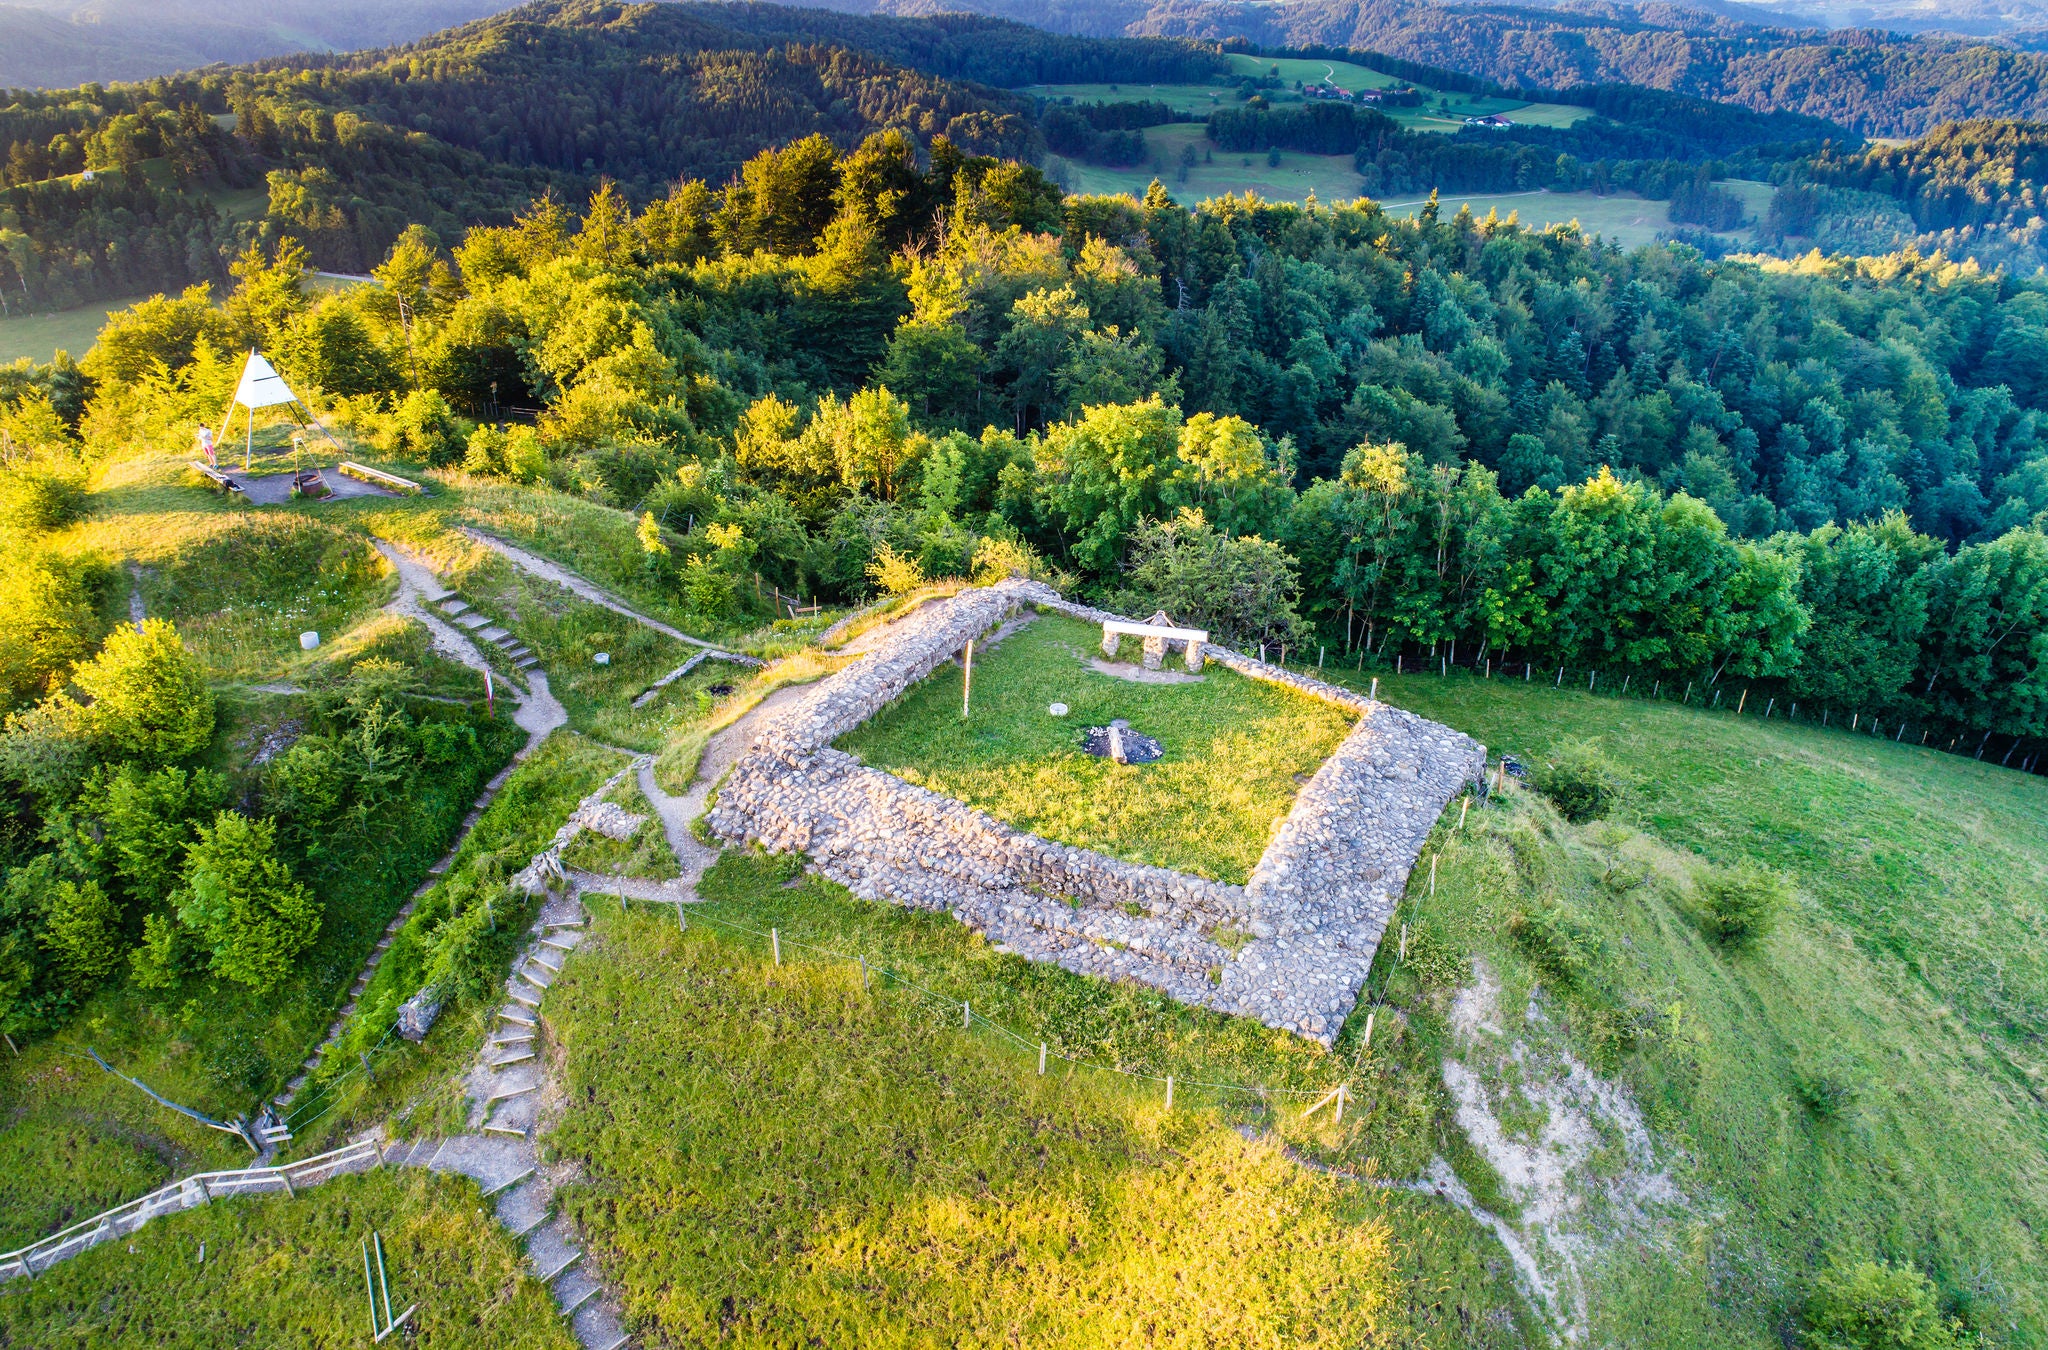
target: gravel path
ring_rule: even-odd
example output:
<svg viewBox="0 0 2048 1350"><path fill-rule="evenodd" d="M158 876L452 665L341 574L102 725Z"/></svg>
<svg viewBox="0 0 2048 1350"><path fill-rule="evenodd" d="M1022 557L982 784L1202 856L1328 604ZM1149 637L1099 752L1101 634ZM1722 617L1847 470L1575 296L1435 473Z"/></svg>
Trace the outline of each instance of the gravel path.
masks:
<svg viewBox="0 0 2048 1350"><path fill-rule="evenodd" d="M515 700L514 723L527 733L527 742L487 784L468 812L447 851L391 921L350 989L349 996L322 1041L271 1105L279 1119L287 1117L300 1089L334 1046L378 966L419 901L447 871L461 845L519 763L531 755L554 729L567 723L566 711L550 691L545 674L537 670L528 673L529 689L523 692L509 681L503 681L508 695ZM428 604L452 594L425 565L380 539L375 546L391 562L399 577L399 593L384 609L417 621L428 629L435 651L481 672L490 668L468 636L431 611ZM264 1157L274 1152L274 1145L266 1145ZM272 690L281 692L292 687L275 685Z"/></svg>

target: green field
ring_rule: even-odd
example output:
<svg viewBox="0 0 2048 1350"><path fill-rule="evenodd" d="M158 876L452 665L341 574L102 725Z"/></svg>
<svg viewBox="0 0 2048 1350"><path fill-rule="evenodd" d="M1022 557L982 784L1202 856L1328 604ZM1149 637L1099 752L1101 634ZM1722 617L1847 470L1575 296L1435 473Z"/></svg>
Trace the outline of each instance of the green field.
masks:
<svg viewBox="0 0 2048 1350"><path fill-rule="evenodd" d="M0 319L0 361L13 361L25 357L38 362L48 362L56 350L63 350L74 358L82 357L93 344L111 312L131 306L148 296L138 295L111 300L97 301L72 309L43 314L11 315Z"/></svg>
<svg viewBox="0 0 2048 1350"><path fill-rule="evenodd" d="M1098 672L1087 664L1099 655L1100 629L1075 620L1041 615L976 664L971 718L961 718L961 673L948 665L839 743L868 763L986 810L1015 827L1125 858L1242 884L1263 850L1272 824L1286 813L1298 786L1349 731L1350 719L1337 709L1209 664L1198 682L1145 685ZM1082 731L1120 717L1162 742L1165 757L1151 764L1121 766L1078 749ZM1047 713L1054 701L1070 705L1065 718ZM1136 641L1125 639L1124 658L1134 660Z"/></svg>
<svg viewBox="0 0 2048 1350"><path fill-rule="evenodd" d="M1077 103L1157 101L1200 119L1216 108L1237 106L1236 78L1264 75L1276 65L1287 87L1268 93L1276 101L1299 100L1293 84L1314 84L1327 78L1352 91L1398 86L1404 82L1350 63L1293 58L1263 59L1239 53L1231 55L1232 76L1213 84L1057 84L1028 86L1019 92L1052 100L1069 99ZM1593 115L1588 108L1434 90L1418 85L1428 95L1422 106L1377 109L1411 130L1453 132L1462 129L1464 118L1497 113L1527 124L1566 127ZM1147 127L1148 143L1155 131Z"/></svg>
<svg viewBox="0 0 2048 1350"><path fill-rule="evenodd" d="M515 1239L489 1218L472 1181L422 1172L376 1171L336 1179L291 1199L283 1196L226 1200L154 1220L130 1238L106 1243L0 1291L0 1344L104 1350L141 1344L197 1350L226 1346L349 1346L370 1344L361 1244L373 1231L380 1236L393 1313L416 1307L397 1342L455 1350L573 1350L576 1344L545 1286L525 1272Z"/></svg>
<svg viewBox="0 0 2048 1350"><path fill-rule="evenodd" d="M1568 193L1536 190L1504 193L1439 193L1440 212L1446 219L1467 204L1479 218L1494 210L1504 219L1514 212L1525 227L1539 229L1576 220L1587 236L1597 235L1629 249L1649 244L1676 228L1670 220L1669 203L1622 193L1598 194L1589 191ZM1720 185L1734 192L1756 211L1768 205L1769 185L1733 182ZM1406 193L1380 203L1392 216L1414 216L1427 201L1427 194ZM1751 243L1751 231L1747 228L1720 236L1739 247ZM1763 189L1760 205L1756 190Z"/></svg>
<svg viewBox="0 0 2048 1350"><path fill-rule="evenodd" d="M1474 1073L1499 1072L1491 1097L1513 1135L1516 1082L1563 1047L1633 1090L1680 1200L1628 1240L1619 1220L1590 1225L1607 1254L1588 1269L1597 1343L1763 1345L1795 1306L1811 1271L1832 1256L1905 1261L1933 1275L1947 1306L1994 1346L2048 1344L2048 1186L2041 1096L2048 1069L2048 961L2037 938L2048 912L2048 783L1962 758L1759 718L1457 676L1381 679L1382 694L1540 765L1564 743L1594 740L1634 783L1614 818L1575 829L1526 806L1475 813L1473 830L1441 839L1438 885L1412 885L1401 917L1413 926L1410 949L1470 980L1474 954L1499 976L1498 1008L1545 1010L1463 1057ZM1796 889L1792 910L1760 942L1732 949L1703 936L1697 905L1701 878L1747 859L1776 868ZM1402 1001L1409 975L1388 965L1389 996ZM1516 1041L1529 1053L1520 1065L1492 1057Z"/></svg>
<svg viewBox="0 0 2048 1350"><path fill-rule="evenodd" d="M566 1052L568 1112L553 1140L585 1175L565 1201L593 1244L593 1257L653 1344L1061 1346L1521 1345L1509 1275L1485 1255L1470 1221L1430 1198L1366 1187L1293 1165L1281 1142L1315 1155L1370 1145L1359 1129L1298 1121L1299 1103L1267 1113L1249 1096L1220 1113L1186 1086L1186 1075L1310 1088L1342 1070L1330 1057L1253 1023L1192 1011L1130 985L1110 985L996 954L946 917L861 902L814 878L785 887L779 863L730 853L707 878L685 933L668 916L596 903L592 953L566 972L547 1005ZM1074 1057L1185 1075L1170 1113L1155 1082L1071 1069L1056 1059L1041 1078L1028 1051L991 1033L961 1033L958 1012L880 974L891 969ZM868 953L874 979L865 991L855 963L817 958L799 942ZM730 925L781 932L779 964L762 941Z"/></svg>
<svg viewBox="0 0 2048 1350"><path fill-rule="evenodd" d="M1152 180L1158 179L1177 201L1191 205L1209 198L1252 191L1269 201L1301 201L1312 191L1325 204L1359 197L1362 185L1351 156L1319 156L1283 151L1279 166L1269 166L1266 153L1229 153L1213 147L1200 123L1186 123L1145 129L1150 161L1130 168L1111 168L1065 160L1070 190L1078 193L1127 194L1142 198ZM1179 176L1180 155L1184 146L1192 146L1198 156L1184 183Z"/></svg>

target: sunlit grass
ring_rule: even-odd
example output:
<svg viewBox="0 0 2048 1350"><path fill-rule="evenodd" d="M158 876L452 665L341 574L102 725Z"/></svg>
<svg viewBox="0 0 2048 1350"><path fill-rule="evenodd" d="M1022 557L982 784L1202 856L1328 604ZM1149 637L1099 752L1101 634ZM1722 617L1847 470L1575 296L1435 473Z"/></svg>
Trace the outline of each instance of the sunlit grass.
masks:
<svg viewBox="0 0 2048 1350"><path fill-rule="evenodd" d="M361 1243L374 1231L380 1236L393 1312L415 1307L400 1336L408 1343L458 1350L572 1350L576 1343L546 1287L522 1269L520 1247L488 1215L473 1181L414 1171L379 1170L335 1179L292 1198L281 1195L224 1200L154 1220L129 1238L111 1241L0 1291L0 1338L10 1345L105 1347L145 1344L191 1350L231 1345L338 1346L370 1343Z"/></svg>
<svg viewBox="0 0 2048 1350"><path fill-rule="evenodd" d="M1241 884L1247 877L1300 787L1349 730L1350 717L1336 708L1209 664L1200 683L1141 684L1100 673L1087 664L1099 654L1100 630L1075 620L1041 615L975 664L971 716L962 718L962 672L945 666L840 743L868 763L978 807L1020 829L1124 858ZM1122 766L1080 750L1082 732L1120 717L1161 742L1166 755L1152 764ZM1054 701L1069 705L1065 718L1047 712Z"/></svg>
<svg viewBox="0 0 2048 1350"><path fill-rule="evenodd" d="M813 961L794 937L848 946L1027 1029L1034 1013L1059 1015L1077 1034L1054 1044L1095 1056L1086 1028L1120 1028L1125 1050L1175 1047L1153 1062L1317 1082L1336 1070L1320 1050L1274 1032L990 952L945 918L861 903L816 880L785 891L777 865L730 854L706 885L714 904L681 933L668 913L621 912L598 900L594 938L571 961L545 1007L565 1050L569 1111L554 1139L587 1176L568 1201L626 1307L658 1344L966 1345L1519 1345L1507 1282L1478 1255L1474 1228L1453 1210L1297 1167L1273 1138L1245 1139L1205 1105L1166 1111L1157 1083L1061 1069L1039 1078L1030 1055L992 1036L961 1033L956 1013L879 982L864 991L853 963ZM783 928L782 965L761 944L703 921L712 916Z"/></svg>

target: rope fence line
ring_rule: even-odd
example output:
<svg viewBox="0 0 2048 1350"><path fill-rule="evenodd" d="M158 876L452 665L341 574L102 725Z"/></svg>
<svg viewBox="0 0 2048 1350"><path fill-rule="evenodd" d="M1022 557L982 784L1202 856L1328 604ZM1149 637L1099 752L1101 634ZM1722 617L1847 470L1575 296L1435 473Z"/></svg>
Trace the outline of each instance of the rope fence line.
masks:
<svg viewBox="0 0 2048 1350"><path fill-rule="evenodd" d="M778 966L783 946L833 961L859 965L864 985L870 976L916 992L935 1010L960 1013L962 1030L970 1031L978 1025L1010 1041L1023 1050L1038 1055L1041 1075L1048 1060L1057 1060L1071 1067L1164 1086L1169 1108L1177 1088L1240 1094L1263 1102L1275 1098L1313 1098L1327 1100L1340 1090L1348 1101L1352 1096L1348 1082L1311 1088L1287 1088L1192 1079L1094 1062L1051 1049L1049 1039L1033 1040L996 1021L972 1010L971 1001L946 997L893 969L871 962L864 953L850 954L787 937L774 928L764 931L698 910L685 918L685 901L647 900L650 905L676 908L680 927L687 929L689 922L702 922L760 939L768 945ZM613 894L623 910L631 897L595 889L590 894ZM1368 1042L1359 1049L1361 1055L1370 1047Z"/></svg>

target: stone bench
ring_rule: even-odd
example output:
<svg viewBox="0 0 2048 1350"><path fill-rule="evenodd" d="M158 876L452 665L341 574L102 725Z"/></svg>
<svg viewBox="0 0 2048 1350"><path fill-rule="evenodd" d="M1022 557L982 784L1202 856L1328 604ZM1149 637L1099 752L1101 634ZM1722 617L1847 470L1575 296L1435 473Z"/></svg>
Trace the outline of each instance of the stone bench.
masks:
<svg viewBox="0 0 2048 1350"><path fill-rule="evenodd" d="M1143 666L1150 670L1161 670L1170 643L1180 643L1184 646L1186 667L1191 672L1199 671L1203 663L1203 647L1210 640L1208 631L1173 627L1163 614L1156 614L1152 620L1142 623L1118 620L1103 620L1102 649L1106 658L1115 659L1122 635L1137 636L1143 640Z"/></svg>

